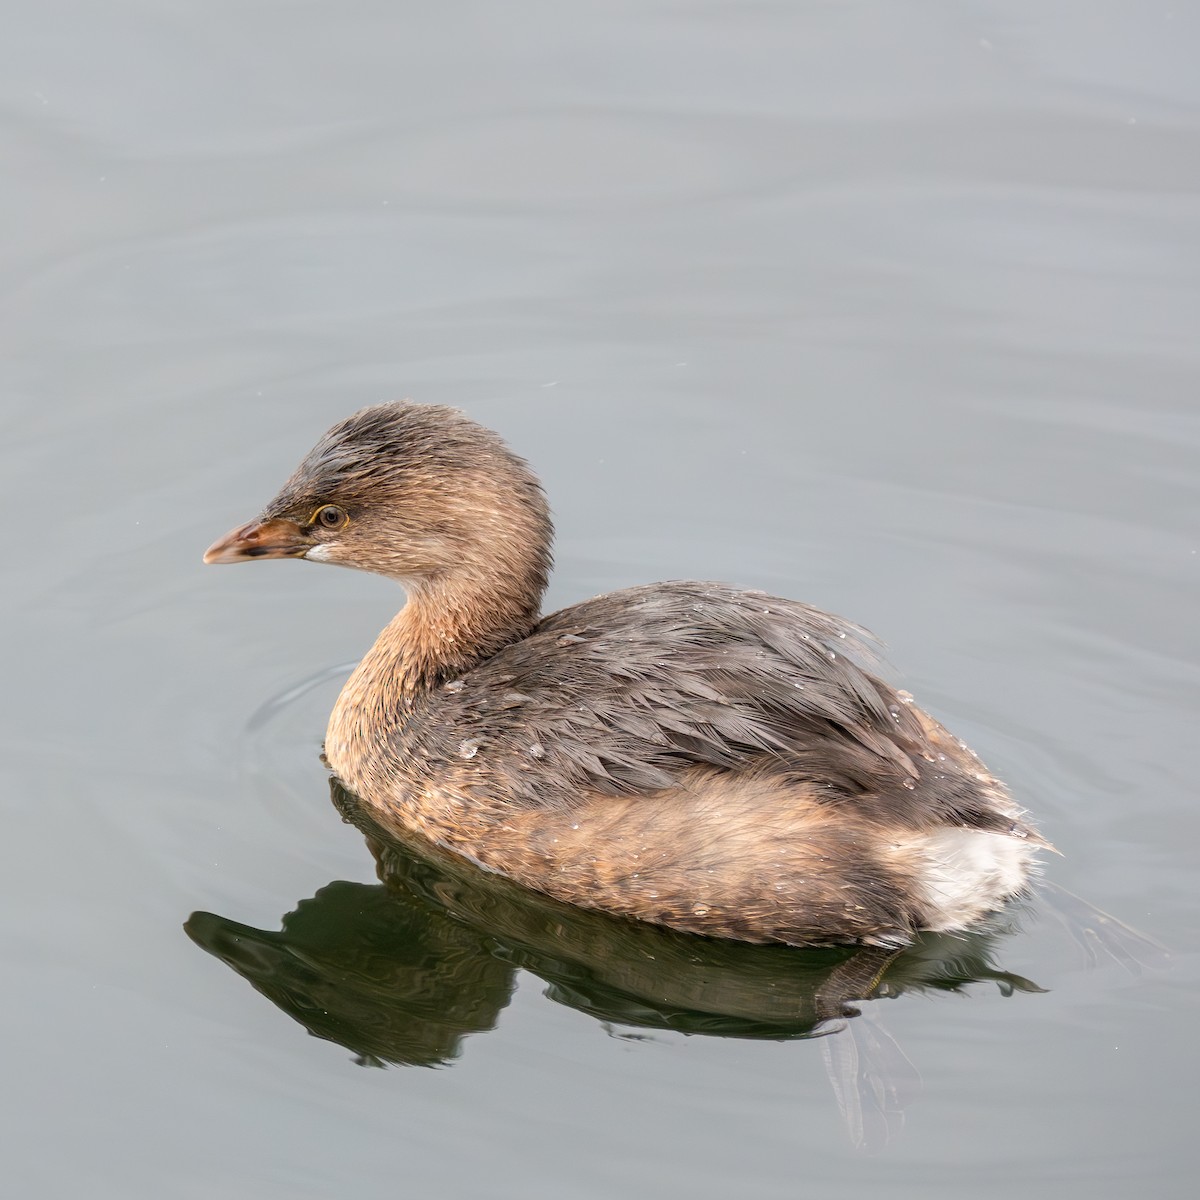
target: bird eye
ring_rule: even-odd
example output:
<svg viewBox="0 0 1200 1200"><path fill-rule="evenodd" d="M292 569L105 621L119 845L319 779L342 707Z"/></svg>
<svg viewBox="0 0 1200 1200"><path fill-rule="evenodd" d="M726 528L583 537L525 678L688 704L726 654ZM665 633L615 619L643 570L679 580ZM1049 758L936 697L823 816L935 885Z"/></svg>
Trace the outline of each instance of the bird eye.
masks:
<svg viewBox="0 0 1200 1200"><path fill-rule="evenodd" d="M313 515L311 524L318 524L327 529L336 529L345 525L349 519L346 513L339 505L322 505Z"/></svg>

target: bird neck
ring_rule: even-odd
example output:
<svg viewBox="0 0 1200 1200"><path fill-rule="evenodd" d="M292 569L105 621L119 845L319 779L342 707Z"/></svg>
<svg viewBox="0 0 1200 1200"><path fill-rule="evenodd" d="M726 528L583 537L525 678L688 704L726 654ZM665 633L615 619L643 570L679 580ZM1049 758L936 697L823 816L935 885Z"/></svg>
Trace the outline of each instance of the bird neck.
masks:
<svg viewBox="0 0 1200 1200"><path fill-rule="evenodd" d="M395 701L411 698L455 677L528 634L539 619L541 589L533 594L516 594L499 583L471 588L459 580L442 586L426 585L410 589L408 602L382 632L358 669L387 690Z"/></svg>
<svg viewBox="0 0 1200 1200"><path fill-rule="evenodd" d="M326 759L346 784L359 792L378 786L368 765L377 759L380 746L387 755L386 735L402 727L428 691L447 683L512 643L528 635L538 621L543 581L536 576L519 587L513 579L475 583L464 577L410 586L407 603L385 628L347 681L331 715L325 746Z"/></svg>

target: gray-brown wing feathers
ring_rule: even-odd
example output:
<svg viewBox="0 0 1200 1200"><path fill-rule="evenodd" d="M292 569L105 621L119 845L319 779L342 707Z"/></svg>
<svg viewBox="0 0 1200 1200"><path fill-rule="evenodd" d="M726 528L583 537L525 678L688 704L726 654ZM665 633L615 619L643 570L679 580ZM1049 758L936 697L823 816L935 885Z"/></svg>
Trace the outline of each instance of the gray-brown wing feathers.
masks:
<svg viewBox="0 0 1200 1200"><path fill-rule="evenodd" d="M402 750L461 766L478 756L482 780L502 775L506 786L533 806L566 805L583 793L635 794L674 786L683 771L701 764L736 770L767 770L828 785L830 802L856 802L883 820L918 826L941 820L992 828L1003 823L963 767L931 753L927 726L940 729L854 660L870 656L867 634L837 618L797 602L713 584L678 583L630 589L567 608L543 620L531 635L441 689L425 714L406 725Z"/></svg>

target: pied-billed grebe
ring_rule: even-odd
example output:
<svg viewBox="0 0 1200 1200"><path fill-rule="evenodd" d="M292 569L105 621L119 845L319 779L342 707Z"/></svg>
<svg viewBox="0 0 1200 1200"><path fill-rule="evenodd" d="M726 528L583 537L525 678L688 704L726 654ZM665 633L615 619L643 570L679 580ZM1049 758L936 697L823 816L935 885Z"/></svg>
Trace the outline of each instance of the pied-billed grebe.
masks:
<svg viewBox="0 0 1200 1200"><path fill-rule="evenodd" d="M229 533L204 554L209 564L300 557L373 571L401 582L409 598L346 683L331 716L324 753L340 779L395 828L415 831L476 862L559 899L696 933L762 942L903 944L918 931L961 929L1024 888L1035 851L1048 845L970 749L899 693L855 663L862 631L806 604L715 583L669 582L615 591L541 618L539 610L551 563L552 524L541 487L529 468L497 435L448 408L398 403L367 408L331 428L256 520Z"/></svg>

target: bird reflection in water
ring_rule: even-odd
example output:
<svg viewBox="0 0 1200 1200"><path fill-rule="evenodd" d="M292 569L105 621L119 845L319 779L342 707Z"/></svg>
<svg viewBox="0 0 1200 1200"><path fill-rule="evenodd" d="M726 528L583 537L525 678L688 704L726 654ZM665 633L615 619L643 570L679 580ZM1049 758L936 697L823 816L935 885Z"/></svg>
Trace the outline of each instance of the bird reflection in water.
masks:
<svg viewBox="0 0 1200 1200"><path fill-rule="evenodd" d="M1035 982L997 967L994 959L1015 921L1012 911L967 934L924 934L903 951L871 947L800 949L707 939L571 907L532 892L426 844L405 844L383 829L334 779L333 800L346 819L361 829L376 860L380 885L333 881L285 917L280 932L260 930L208 913L194 913L184 928L198 945L226 963L314 1036L342 1044L364 1065L443 1065L459 1056L465 1036L495 1028L522 968L545 981L549 998L591 1015L616 1031L655 1030L751 1039L788 1040L838 1034L823 1041L831 1082L853 1142L875 1146L893 1137L920 1082L916 1071L876 1019L861 1020L857 1003L911 992L960 991L972 983L991 982L1006 994L1042 992ZM1093 946L1100 937L1111 954L1136 959L1136 947L1119 948L1137 934L1101 925L1081 939Z"/></svg>

